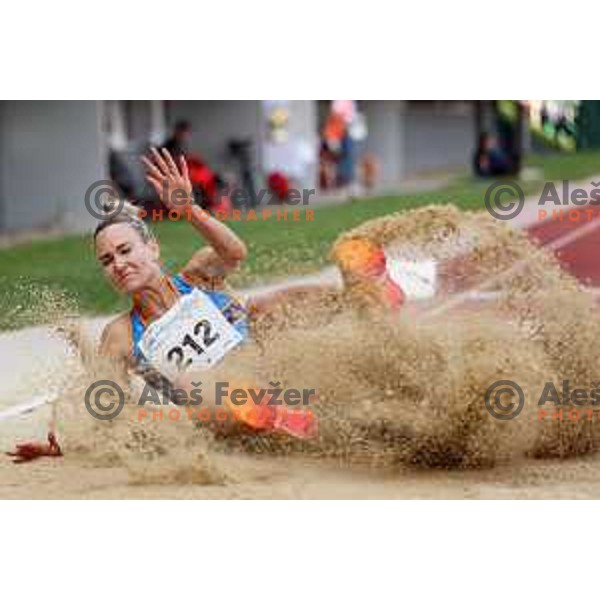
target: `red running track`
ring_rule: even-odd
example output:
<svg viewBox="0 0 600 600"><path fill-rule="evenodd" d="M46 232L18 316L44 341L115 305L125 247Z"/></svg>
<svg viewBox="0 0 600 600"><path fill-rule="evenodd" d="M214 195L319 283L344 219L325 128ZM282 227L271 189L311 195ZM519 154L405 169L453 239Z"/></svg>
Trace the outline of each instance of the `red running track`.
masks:
<svg viewBox="0 0 600 600"><path fill-rule="evenodd" d="M542 245L553 251L562 266L580 281L585 284L593 287L600 286L600 206L592 207L574 208L568 211L564 209L559 214L558 210L553 216L541 222L532 224L527 228L531 236Z"/></svg>

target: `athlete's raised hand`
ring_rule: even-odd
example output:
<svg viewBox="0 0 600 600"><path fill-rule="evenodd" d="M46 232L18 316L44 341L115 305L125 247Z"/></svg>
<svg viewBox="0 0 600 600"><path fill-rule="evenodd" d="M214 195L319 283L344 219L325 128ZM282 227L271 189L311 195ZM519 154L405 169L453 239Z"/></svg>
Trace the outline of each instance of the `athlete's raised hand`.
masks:
<svg viewBox="0 0 600 600"><path fill-rule="evenodd" d="M193 204L192 193L192 187L185 159L182 154L176 162L168 151L164 148L159 151L155 148L151 148L151 153L149 157L141 157L148 170L146 177L156 191L163 204L169 209L179 213Z"/></svg>

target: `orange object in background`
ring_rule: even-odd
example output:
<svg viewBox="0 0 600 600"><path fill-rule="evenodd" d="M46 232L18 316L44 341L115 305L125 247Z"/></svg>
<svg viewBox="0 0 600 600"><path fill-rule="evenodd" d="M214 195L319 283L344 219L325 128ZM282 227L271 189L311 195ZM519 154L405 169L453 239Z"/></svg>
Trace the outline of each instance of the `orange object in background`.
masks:
<svg viewBox="0 0 600 600"><path fill-rule="evenodd" d="M267 182L270 191L283 203L286 199L290 190L290 183L287 177L283 173L275 171L269 174Z"/></svg>
<svg viewBox="0 0 600 600"><path fill-rule="evenodd" d="M345 135L347 126L346 122L340 114L331 112L327 118L323 131L323 138L327 144L328 148L331 150L338 150Z"/></svg>
<svg viewBox="0 0 600 600"><path fill-rule="evenodd" d="M208 198L212 199L216 192L216 175L199 156L189 155L186 160L191 183L201 188Z"/></svg>
<svg viewBox="0 0 600 600"><path fill-rule="evenodd" d="M362 158L360 164L361 180L364 187L368 190L374 189L377 183L379 172L379 168L377 160L373 154L365 153Z"/></svg>
<svg viewBox="0 0 600 600"><path fill-rule="evenodd" d="M188 155L186 161L189 173L191 183L196 190L201 190L203 201L203 207L212 212L220 212L230 214L232 207L230 198L226 195L217 195L217 175L199 155Z"/></svg>

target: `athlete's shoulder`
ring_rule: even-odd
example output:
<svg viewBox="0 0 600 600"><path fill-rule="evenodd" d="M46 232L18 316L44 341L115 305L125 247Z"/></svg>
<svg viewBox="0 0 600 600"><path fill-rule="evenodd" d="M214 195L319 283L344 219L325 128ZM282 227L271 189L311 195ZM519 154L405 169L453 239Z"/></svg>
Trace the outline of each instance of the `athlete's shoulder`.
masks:
<svg viewBox="0 0 600 600"><path fill-rule="evenodd" d="M118 357L125 358L129 355L131 347L131 323L129 313L123 313L108 323L103 329L100 341L100 354Z"/></svg>

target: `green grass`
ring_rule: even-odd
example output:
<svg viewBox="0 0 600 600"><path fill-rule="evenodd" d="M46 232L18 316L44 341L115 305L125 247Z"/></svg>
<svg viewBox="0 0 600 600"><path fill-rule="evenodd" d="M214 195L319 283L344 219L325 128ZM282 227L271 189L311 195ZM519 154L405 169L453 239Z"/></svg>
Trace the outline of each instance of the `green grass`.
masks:
<svg viewBox="0 0 600 600"><path fill-rule="evenodd" d="M592 176L600 174L600 152L596 151L582 151L575 153L565 153L549 155L533 155L527 158L525 162L526 166L534 166L543 169L543 177L545 181L554 181L564 179L569 179L573 181L584 180Z"/></svg>
<svg viewBox="0 0 600 600"><path fill-rule="evenodd" d="M247 286L277 278L313 272L325 266L330 246L340 233L369 219L430 204L452 203L465 210L482 210L484 193L490 182L476 181L464 175L442 190L399 196L392 196L361 200L316 209L314 221L286 222L273 220L250 222L231 222L231 227L248 243L249 257L241 270L232 277L231 282L236 287ZM40 241L0 250L0 329L16 328L32 322L43 322L47 317L47 289L63 294L75 300L80 311L85 314L106 314L126 309L127 305L106 283L95 261L91 239L87 236L72 236L59 239ZM581 180L600 173L600 151L573 154L529 157L525 163L543 170L543 181L565 179ZM188 222L166 222L154 224L161 244L163 258L168 268L174 270L182 267L194 251L202 245L198 235ZM526 195L543 189L542 181L521 183ZM21 310L18 305L35 310Z"/></svg>

